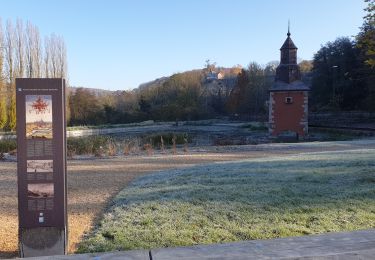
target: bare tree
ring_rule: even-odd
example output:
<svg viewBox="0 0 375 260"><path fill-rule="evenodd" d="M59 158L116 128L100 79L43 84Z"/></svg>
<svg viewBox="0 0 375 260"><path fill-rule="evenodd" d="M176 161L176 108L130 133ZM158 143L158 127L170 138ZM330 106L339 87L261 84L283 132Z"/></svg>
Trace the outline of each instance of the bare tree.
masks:
<svg viewBox="0 0 375 260"><path fill-rule="evenodd" d="M39 78L42 77L42 47L40 35L39 30L36 26L34 26L33 32L32 36L33 34L34 50L34 59L35 65L34 69L35 73L34 72L35 77Z"/></svg>
<svg viewBox="0 0 375 260"><path fill-rule="evenodd" d="M42 73L42 49L39 31L38 28L29 22L27 22L26 29L26 63L27 61L26 70L26 76L32 78L37 78L41 77Z"/></svg>
<svg viewBox="0 0 375 260"><path fill-rule="evenodd" d="M66 78L67 74L67 55L66 46L64 40L60 35L57 40L57 47L58 57L57 55L58 61L58 74L57 76L62 78Z"/></svg>
<svg viewBox="0 0 375 260"><path fill-rule="evenodd" d="M17 18L15 36L16 44L15 43L16 62L16 76L19 77L24 77L25 73L25 33L23 28L23 24L22 20L18 19Z"/></svg>
<svg viewBox="0 0 375 260"><path fill-rule="evenodd" d="M0 20L0 130L5 128L7 123L7 98L4 78L3 75L4 55L4 39L1 18Z"/></svg>
<svg viewBox="0 0 375 260"><path fill-rule="evenodd" d="M51 64L51 69L52 77L55 78L57 77L58 71L58 60L57 41L57 37L53 32L50 37L50 43L49 48L50 54L51 60L50 58Z"/></svg>
<svg viewBox="0 0 375 260"><path fill-rule="evenodd" d="M51 77L50 68L50 58L51 60L50 53L50 39L47 35L45 38L44 45L44 63L43 61L44 69L44 77L48 78Z"/></svg>
<svg viewBox="0 0 375 260"><path fill-rule="evenodd" d="M2 84L4 79L3 75L4 59L4 47L5 49L4 42L4 37L2 24L1 17L0 19L0 88L4 86ZM2 90L1 88L0 91Z"/></svg>
<svg viewBox="0 0 375 260"><path fill-rule="evenodd" d="M35 65L34 56L33 54L35 46L34 45L33 32L34 30L33 25L29 22L27 22L26 27L26 73L27 77L32 78L34 75Z"/></svg>
<svg viewBox="0 0 375 260"><path fill-rule="evenodd" d="M66 48L65 43L62 37L53 34L45 38L44 50L41 42L41 38L38 28L31 23L27 21L25 28L21 19L17 19L16 26L14 27L11 20L7 20L4 34L3 32L0 19L0 112L0 129L4 127L4 123L8 129L15 129L16 124L15 105L15 77L27 77L31 78L40 77L44 77L67 78L67 67ZM4 116L4 110L7 115Z"/></svg>
<svg viewBox="0 0 375 260"><path fill-rule="evenodd" d="M64 41L62 37L55 34L51 34L50 36L45 38L45 62L46 77L61 78L65 78L67 73L66 49Z"/></svg>
<svg viewBox="0 0 375 260"><path fill-rule="evenodd" d="M15 73L14 75L14 51L15 37L14 28L11 21L9 20L8 20L6 25L5 40L5 54L6 68L6 72L5 72L8 79L9 85L13 85Z"/></svg>
<svg viewBox="0 0 375 260"><path fill-rule="evenodd" d="M6 26L5 41L5 50L6 72L8 80L8 85L10 90L8 96L8 110L7 108L8 127L13 130L16 125L16 116L15 111L16 109L15 104L15 90L14 92L15 85L15 75L16 77L15 69L15 42L16 44L15 36L15 31L11 21L9 19Z"/></svg>

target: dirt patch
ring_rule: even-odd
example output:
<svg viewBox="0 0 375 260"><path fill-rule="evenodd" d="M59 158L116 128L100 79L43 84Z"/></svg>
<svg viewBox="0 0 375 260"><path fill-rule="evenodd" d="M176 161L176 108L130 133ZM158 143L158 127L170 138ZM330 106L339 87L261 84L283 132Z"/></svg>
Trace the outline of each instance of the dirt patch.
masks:
<svg viewBox="0 0 375 260"><path fill-rule="evenodd" d="M106 207L113 197L131 181L136 177L159 170L192 166L198 164L216 161L222 161L243 159L247 157L245 154L234 157L229 154L213 154L209 153L204 155L171 155L140 157L127 157L106 159L88 160L78 160L68 161L68 204L69 238L69 252L73 253L82 236L91 229L99 219ZM1 162L0 167L0 257L12 257L17 255L18 230L16 162Z"/></svg>
<svg viewBox="0 0 375 260"><path fill-rule="evenodd" d="M72 160L68 161L68 196L69 252L74 253L77 244L85 233L89 232L99 219L113 197L136 177L160 170L185 167L206 163L224 161L235 161L250 158L290 154L303 152L316 151L355 149L363 147L375 148L375 141L370 142L366 141L362 143L348 142L344 144L330 143L326 145L313 144L309 145L277 145L218 147L201 148L189 150L189 154L174 155L170 154L165 154L146 156L117 157L104 159ZM0 162L0 258L17 256L18 230L16 162Z"/></svg>

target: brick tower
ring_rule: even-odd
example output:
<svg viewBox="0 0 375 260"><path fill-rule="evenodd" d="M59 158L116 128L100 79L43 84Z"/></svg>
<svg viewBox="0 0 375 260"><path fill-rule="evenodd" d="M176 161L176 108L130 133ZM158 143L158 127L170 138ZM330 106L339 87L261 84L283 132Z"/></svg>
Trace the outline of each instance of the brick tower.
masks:
<svg viewBox="0 0 375 260"><path fill-rule="evenodd" d="M277 68L275 82L269 90L270 94L269 107L269 132L271 137L277 137L281 134L285 133L295 135L298 139L302 139L308 134L308 95L309 87L304 84L301 80L301 75L299 67L297 64L297 48L290 37L290 32L288 27L287 38L281 48L281 58L279 66Z"/></svg>

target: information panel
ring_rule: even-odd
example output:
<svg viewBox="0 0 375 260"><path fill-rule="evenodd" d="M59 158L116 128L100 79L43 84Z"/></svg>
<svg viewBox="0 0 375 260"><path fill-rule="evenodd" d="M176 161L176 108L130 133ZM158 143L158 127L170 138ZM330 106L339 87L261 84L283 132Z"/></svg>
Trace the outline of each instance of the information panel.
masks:
<svg viewBox="0 0 375 260"><path fill-rule="evenodd" d="M65 83L64 79L16 79L17 122L18 184L19 227L28 229L42 227L53 227L62 229L66 229L67 216L66 205L66 160Z"/></svg>

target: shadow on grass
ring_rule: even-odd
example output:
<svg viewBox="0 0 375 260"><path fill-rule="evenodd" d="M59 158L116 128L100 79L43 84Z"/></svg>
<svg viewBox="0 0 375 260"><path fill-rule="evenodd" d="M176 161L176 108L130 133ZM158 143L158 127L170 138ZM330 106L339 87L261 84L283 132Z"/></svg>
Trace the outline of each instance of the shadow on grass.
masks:
<svg viewBox="0 0 375 260"><path fill-rule="evenodd" d="M0 258L8 259L9 258L14 258L19 256L18 252L14 251L15 252L3 251L0 250Z"/></svg>

